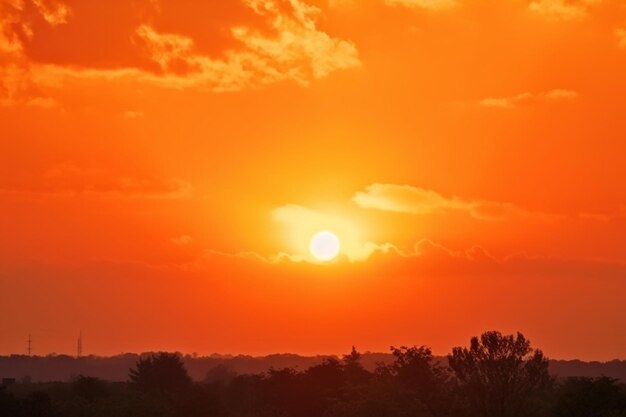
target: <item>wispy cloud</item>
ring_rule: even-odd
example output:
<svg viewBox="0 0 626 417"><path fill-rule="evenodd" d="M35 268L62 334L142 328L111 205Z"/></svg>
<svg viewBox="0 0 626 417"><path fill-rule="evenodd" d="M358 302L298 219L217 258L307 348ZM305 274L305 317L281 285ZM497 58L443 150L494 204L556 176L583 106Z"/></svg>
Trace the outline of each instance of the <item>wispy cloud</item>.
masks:
<svg viewBox="0 0 626 417"><path fill-rule="evenodd" d="M55 26L67 23L72 12L70 7L62 1L56 0L32 0L33 5L34 5L46 22L52 26Z"/></svg>
<svg viewBox="0 0 626 417"><path fill-rule="evenodd" d="M449 10L455 7L459 4L456 0L384 0L385 4L392 6L401 6L411 8L417 8L435 11Z"/></svg>
<svg viewBox="0 0 626 417"><path fill-rule="evenodd" d="M469 200L456 197L446 197L432 190L406 185L375 183L366 187L365 191L357 192L352 199L360 207L400 213L404 213L416 215L425 215L447 210L465 211L473 218L483 220L502 220L521 215L531 215L526 211L510 203L489 201Z"/></svg>
<svg viewBox="0 0 626 417"><path fill-rule="evenodd" d="M288 204L274 209L272 214L275 221L284 226L286 233L289 252L271 257L270 261L274 262L286 259L293 261L315 261L310 254L309 249L310 240L313 235L321 230L330 230L339 236L341 243L341 254L351 261L358 261L367 259L373 252L389 250L388 244L375 244L364 239L360 232L359 226L351 218L328 214L295 204Z"/></svg>
<svg viewBox="0 0 626 417"><path fill-rule="evenodd" d="M181 235L179 236L174 237L170 240L174 245L181 246L187 246L193 243L193 239L191 236L187 235Z"/></svg>
<svg viewBox="0 0 626 417"><path fill-rule="evenodd" d="M127 110L122 113L124 117L124 118L131 119L139 119L144 117L145 116L143 112L139 111L131 110Z"/></svg>
<svg viewBox="0 0 626 417"><path fill-rule="evenodd" d="M247 0L246 3L259 15L266 17L278 34L274 37L270 37L248 27L243 26L231 28L233 37L244 45L244 49L227 51L225 59L214 59L195 52L193 39L181 35L160 33L147 25L143 25L137 29L137 35L143 43L154 61L160 66L164 75L159 77L148 76L144 78L163 85L178 88L197 86L216 91L229 91L287 80L292 80L306 86L311 80L324 77L337 70L358 67L360 63L356 47L350 42L334 38L316 28L315 18L320 10L296 0L291 0L292 14L282 14L276 1Z"/></svg>
<svg viewBox="0 0 626 417"><path fill-rule="evenodd" d="M554 89L549 91L540 93L533 93L527 92L518 94L513 96L501 97L490 97L480 100L479 104L485 107L506 108L510 109L525 104L529 104L533 102L547 102L564 101L576 99L579 95L576 91L564 89Z"/></svg>
<svg viewBox="0 0 626 417"><path fill-rule="evenodd" d="M618 38L618 46L622 48L626 48L626 29L622 28L619 28L615 30L616 37Z"/></svg>
<svg viewBox="0 0 626 417"><path fill-rule="evenodd" d="M30 24L22 17L20 9L9 5L0 6L4 15L0 23L0 54L11 54L10 65L0 65L0 104L9 105L24 104L49 106L54 102L42 92L54 90L73 80L109 82L119 80L149 84L165 88L183 89L190 88L216 92L236 91L290 80L305 85L339 70L354 68L361 65L356 46L350 41L333 37L318 28L317 23L321 10L297 0L243 0L249 11L265 21L270 30L243 25L229 27L230 33L238 46L222 52L221 57L212 57L198 51L194 39L181 34L160 32L148 23L141 24L135 31L135 43L138 56L143 54L142 49L159 68L159 72L132 66L110 68L64 65L31 61L24 50L20 33L32 31ZM72 11L62 3L39 0L37 4L49 25L65 24Z"/></svg>
<svg viewBox="0 0 626 417"><path fill-rule="evenodd" d="M463 249L454 249L430 239L420 239L413 245L405 249L390 244L378 245L366 258L355 260L343 259L353 265L349 270L342 269L342 274L362 274L361 261L368 260L366 267L369 274L376 274L383 270L387 276L413 276L417 277L454 275L467 277L486 276L490 275L506 277L547 275L556 277L621 276L626 272L626 262L612 259L594 259L531 254L524 252L517 252L502 256L497 256L484 247L476 245ZM182 270L212 270L214 263L224 260L230 260L232 267L257 264L266 264L278 273L286 266L307 262L300 257L282 253L266 256L253 252L228 253L210 250L204 252L202 258L182 266Z"/></svg>
<svg viewBox="0 0 626 417"><path fill-rule="evenodd" d="M534 0L529 5L529 10L550 19L559 20L572 20L584 18L588 13L589 7L601 3L603 0Z"/></svg>
<svg viewBox="0 0 626 417"><path fill-rule="evenodd" d="M61 164L51 168L42 174L36 182L21 186L0 186L0 193L15 196L88 196L156 199L171 199L188 198L192 196L193 188L190 183L179 179L168 179L164 180L146 176L124 175L114 175L103 169L85 168L70 164Z"/></svg>
<svg viewBox="0 0 626 417"><path fill-rule="evenodd" d="M43 93L35 78L29 60L24 54L23 39L29 39L33 37L33 31L30 23L21 19L21 13L26 6L24 1L20 0L0 1L0 107L17 106L48 108L59 107L57 101ZM65 23L70 9L62 2L52 2L34 1L35 10L39 12L46 22L51 25L55 25Z"/></svg>

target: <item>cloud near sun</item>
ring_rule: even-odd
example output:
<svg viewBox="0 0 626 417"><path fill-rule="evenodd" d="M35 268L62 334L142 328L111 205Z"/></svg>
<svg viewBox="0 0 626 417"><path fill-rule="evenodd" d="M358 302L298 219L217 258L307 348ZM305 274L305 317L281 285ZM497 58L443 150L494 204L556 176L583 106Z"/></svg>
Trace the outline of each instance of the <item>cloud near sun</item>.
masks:
<svg viewBox="0 0 626 417"><path fill-rule="evenodd" d="M285 227L285 238L289 253L282 253L271 258L272 261L290 260L296 262L306 261L311 262L317 262L309 250L310 239L319 231L328 230L337 235L341 245L341 255L352 262L365 260L376 252L386 252L394 248L389 244L380 245L372 242L364 241L360 231L362 227L349 217L333 214L327 214L297 205L290 204L276 208L273 212L273 219Z"/></svg>
<svg viewBox="0 0 626 417"><path fill-rule="evenodd" d="M312 237L318 232L327 230L337 235L341 244L341 256L351 262L363 261L377 253L394 253L403 257L421 256L423 252L420 244L416 244L413 248L403 249L391 242L377 243L365 239L362 232L368 225L360 224L352 215L319 211L294 204L288 204L274 209L272 213L273 219L283 227L285 251L266 258L256 254L251 257L274 263L286 261L299 262L318 262L310 253L309 247ZM446 211L455 211L468 213L470 219L482 221L502 221L517 218L547 218L549 215L527 211L507 202L488 201L463 199L458 197L446 197L435 191L408 185L374 183L354 195L352 200L358 208L365 209L373 209L385 212L425 216ZM243 257L250 257L250 253L246 253ZM424 241L416 236L416 241Z"/></svg>
<svg viewBox="0 0 626 417"><path fill-rule="evenodd" d="M446 197L434 191L408 185L385 184L375 183L366 187L365 191L357 192L352 199L359 207L399 213L406 213L416 215L424 215L446 210L454 210L466 212L473 218L483 220L502 220L521 215L529 215L530 213L510 203L489 201L469 200L456 197Z"/></svg>

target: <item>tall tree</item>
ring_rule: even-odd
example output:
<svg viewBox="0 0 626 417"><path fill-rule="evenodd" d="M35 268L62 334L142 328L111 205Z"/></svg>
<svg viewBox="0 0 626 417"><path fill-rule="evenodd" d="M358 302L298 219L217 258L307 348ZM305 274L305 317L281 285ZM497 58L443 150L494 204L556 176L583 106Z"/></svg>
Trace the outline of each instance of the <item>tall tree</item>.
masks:
<svg viewBox="0 0 626 417"><path fill-rule="evenodd" d="M181 359L180 355L163 352L139 359L135 369L131 369L129 373L130 382L140 390L147 393L162 394L172 394L188 387L191 383L191 379L188 374Z"/></svg>
<svg viewBox="0 0 626 417"><path fill-rule="evenodd" d="M467 397L472 415L488 417L503 417L524 415L533 396L551 385L552 380L548 372L548 361L540 350L532 349L529 341L521 334L503 336L499 331L489 331L471 339L470 347L455 347L448 357L449 364L458 380L461 393Z"/></svg>
<svg viewBox="0 0 626 417"><path fill-rule="evenodd" d="M377 370L379 375L387 373L399 384L399 389L408 390L409 394L427 407L430 413L437 415L445 414L450 402L445 399L449 377L448 371L436 361L430 348L425 346L419 346L407 347L403 346L399 348L390 347L395 360L392 364Z"/></svg>
<svg viewBox="0 0 626 417"><path fill-rule="evenodd" d="M350 354L343 355L343 371L347 382L351 384L361 384L367 381L372 375L366 370L364 368L361 363L361 359L362 355L358 352L354 346L353 346Z"/></svg>

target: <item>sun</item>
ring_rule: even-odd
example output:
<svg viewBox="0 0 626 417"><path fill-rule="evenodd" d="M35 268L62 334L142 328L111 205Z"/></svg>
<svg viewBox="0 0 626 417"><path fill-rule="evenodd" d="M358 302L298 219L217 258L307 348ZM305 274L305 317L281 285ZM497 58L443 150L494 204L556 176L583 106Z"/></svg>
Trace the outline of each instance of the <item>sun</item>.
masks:
<svg viewBox="0 0 626 417"><path fill-rule="evenodd" d="M323 230L315 234L311 239L309 247L311 255L318 261L327 262L332 260L338 256L341 248L340 241L336 234L326 230Z"/></svg>

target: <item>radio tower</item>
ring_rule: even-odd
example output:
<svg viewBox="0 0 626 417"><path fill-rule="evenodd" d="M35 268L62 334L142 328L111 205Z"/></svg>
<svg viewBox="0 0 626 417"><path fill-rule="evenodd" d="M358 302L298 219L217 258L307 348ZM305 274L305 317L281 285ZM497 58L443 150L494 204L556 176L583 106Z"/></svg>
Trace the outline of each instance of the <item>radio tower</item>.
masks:
<svg viewBox="0 0 626 417"><path fill-rule="evenodd" d="M28 356L31 356L32 350L32 342L31 335L29 334L27 342L27 348Z"/></svg>
<svg viewBox="0 0 626 417"><path fill-rule="evenodd" d="M82 355L82 331L79 333L79 337L77 343L77 356L79 359Z"/></svg>

